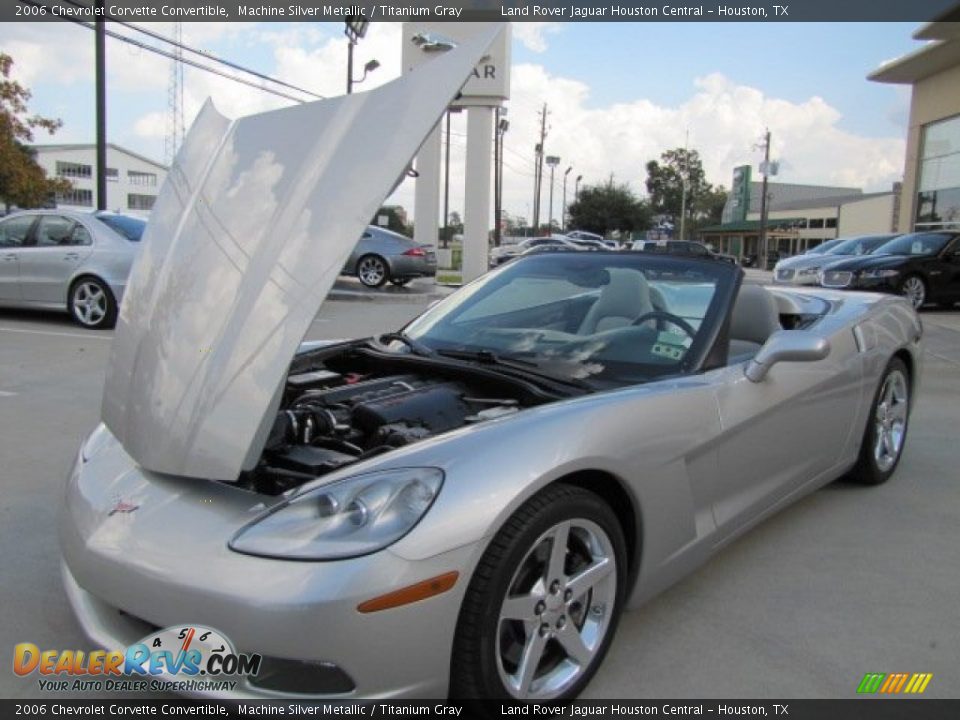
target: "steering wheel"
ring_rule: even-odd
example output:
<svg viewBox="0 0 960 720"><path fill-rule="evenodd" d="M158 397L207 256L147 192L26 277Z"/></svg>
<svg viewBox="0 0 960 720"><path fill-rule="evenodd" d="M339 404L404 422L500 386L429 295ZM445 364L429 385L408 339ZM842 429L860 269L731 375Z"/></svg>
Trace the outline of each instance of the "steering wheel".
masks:
<svg viewBox="0 0 960 720"><path fill-rule="evenodd" d="M638 326L651 319L660 319L668 321L681 329L691 338L695 338L696 330L685 320L678 316L663 310L654 310L642 314L636 318L631 323L632 326Z"/></svg>

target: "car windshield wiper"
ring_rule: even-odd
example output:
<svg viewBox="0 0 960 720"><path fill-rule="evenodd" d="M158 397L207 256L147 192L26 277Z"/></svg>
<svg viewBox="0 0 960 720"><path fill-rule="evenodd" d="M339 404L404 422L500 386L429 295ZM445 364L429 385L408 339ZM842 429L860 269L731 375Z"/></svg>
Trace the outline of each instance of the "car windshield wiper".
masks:
<svg viewBox="0 0 960 720"><path fill-rule="evenodd" d="M540 364L531 360L521 359L513 356L505 357L487 349L475 350L443 349L435 351L435 354L455 359L466 360L491 365L514 369L552 381L570 385L584 389L593 390L592 386L588 383L577 378L566 376L559 376L548 372L544 372Z"/></svg>
<svg viewBox="0 0 960 720"><path fill-rule="evenodd" d="M379 335L373 339L379 343L397 341L403 343L410 349L412 353L421 356L428 357L434 355L434 351L425 345L414 339L402 332L390 332Z"/></svg>

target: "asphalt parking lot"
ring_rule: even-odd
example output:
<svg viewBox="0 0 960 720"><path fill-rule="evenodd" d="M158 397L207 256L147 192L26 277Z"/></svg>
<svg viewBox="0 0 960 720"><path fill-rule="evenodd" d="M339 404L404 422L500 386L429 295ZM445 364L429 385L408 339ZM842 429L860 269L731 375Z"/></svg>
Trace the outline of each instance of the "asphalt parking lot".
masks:
<svg viewBox="0 0 960 720"><path fill-rule="evenodd" d="M641 609L625 616L608 658L587 691L591 698L783 698L852 697L865 672L933 672L927 697L960 697L960 443L960 312L923 312L927 343L925 374L901 466L891 483L877 489L834 484L801 501L723 551L705 567ZM60 585L56 522L63 480L81 440L98 421L100 396L112 332L82 331L64 316L0 310L0 545L3 555L0 589L0 652L12 654L13 644L29 640L42 648L89 648L72 617ZM412 294L401 302L327 301L308 333L308 339L341 338L395 329L422 309L430 299ZM8 670L0 673L0 697L38 697L36 679L19 679Z"/></svg>

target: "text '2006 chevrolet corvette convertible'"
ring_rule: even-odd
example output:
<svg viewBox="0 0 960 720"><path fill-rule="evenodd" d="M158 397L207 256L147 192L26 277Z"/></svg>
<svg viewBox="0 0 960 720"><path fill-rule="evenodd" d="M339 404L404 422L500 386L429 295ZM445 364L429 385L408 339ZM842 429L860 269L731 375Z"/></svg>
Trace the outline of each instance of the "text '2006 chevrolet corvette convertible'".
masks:
<svg viewBox="0 0 960 720"><path fill-rule="evenodd" d="M301 340L360 234L493 37L480 34L407 76L374 91L228 121L207 106L194 126L158 200L121 308L103 399L103 422L85 442L68 482L61 534L66 590L86 634L104 647L121 647L159 627L189 622L217 628L243 653L258 653L272 669L209 696L244 698L460 697L569 698L583 690L605 654L621 615L687 574L718 548L776 510L844 474L873 485L890 478L900 458L920 371L921 327L912 308L900 297L745 285L740 267L706 260L625 252L561 253L520 258L462 288L395 333L354 341L301 345Z"/></svg>

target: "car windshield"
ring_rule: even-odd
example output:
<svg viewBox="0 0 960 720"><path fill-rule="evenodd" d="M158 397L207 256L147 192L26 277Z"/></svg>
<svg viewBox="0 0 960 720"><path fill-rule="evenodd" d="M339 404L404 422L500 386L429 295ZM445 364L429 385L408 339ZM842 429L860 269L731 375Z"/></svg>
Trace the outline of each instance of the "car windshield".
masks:
<svg viewBox="0 0 960 720"><path fill-rule="evenodd" d="M831 255L859 255L868 254L890 241L891 237L889 234L884 236L867 236L851 238L840 243L829 250L826 254Z"/></svg>
<svg viewBox="0 0 960 720"><path fill-rule="evenodd" d="M130 216L117 214L103 214L96 216L99 221L103 223L128 240L134 242L140 242L147 223L141 219Z"/></svg>
<svg viewBox="0 0 960 720"><path fill-rule="evenodd" d="M678 258L610 253L559 253L528 256L490 273L427 311L405 329L405 335L425 351L504 364L561 380L572 380L598 387L630 384L696 369L716 337L716 331L727 311L739 271L733 265Z"/></svg>
<svg viewBox="0 0 960 720"><path fill-rule="evenodd" d="M885 254L911 256L921 256L934 255L940 252L951 239L951 235L939 233L915 233L900 236L882 245L876 250L875 254Z"/></svg>
<svg viewBox="0 0 960 720"><path fill-rule="evenodd" d="M824 254L830 251L843 241L835 239L833 240L826 241L815 247L809 249L803 254L810 255L817 255Z"/></svg>

